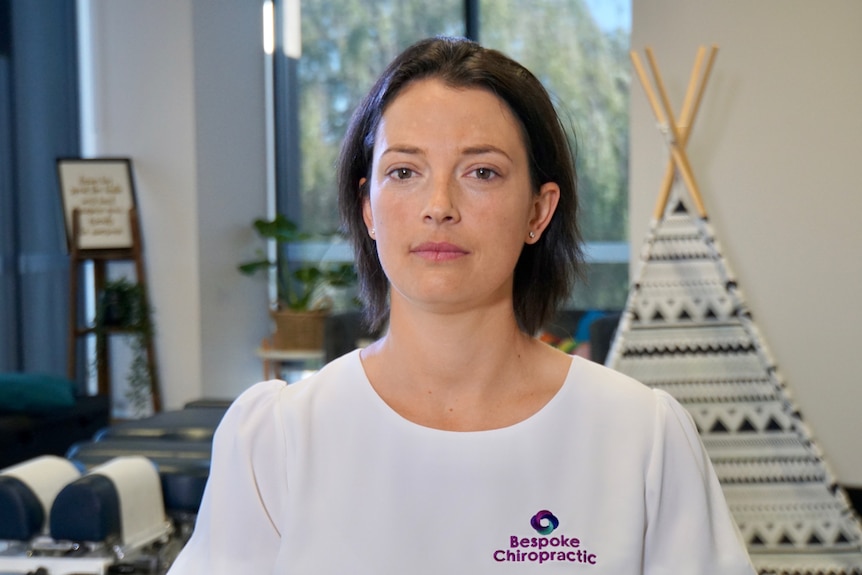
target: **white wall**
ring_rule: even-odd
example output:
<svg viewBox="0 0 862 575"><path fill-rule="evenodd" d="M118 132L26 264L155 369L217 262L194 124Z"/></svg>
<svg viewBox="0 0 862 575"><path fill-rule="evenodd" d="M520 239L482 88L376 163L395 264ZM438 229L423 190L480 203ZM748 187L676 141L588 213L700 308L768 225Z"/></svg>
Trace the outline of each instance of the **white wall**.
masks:
<svg viewBox="0 0 862 575"><path fill-rule="evenodd" d="M859 364L862 324L858 294L862 279L862 228L859 224L862 200L862 4L857 0L723 0L634 0L632 46L642 54L646 46L653 47L672 101L679 110L698 45L718 44L720 51L687 149L710 220L769 348L841 483L862 485L862 451L859 446L859 416L862 399ZM632 93L630 237L636 249L646 234L668 155L641 86L634 83Z"/></svg>
<svg viewBox="0 0 862 575"><path fill-rule="evenodd" d="M202 395L210 397L232 397L263 377L261 362L252 354L269 330L266 287L262 277L255 281L238 274L237 264L250 255L248 251L256 242L251 226L253 219L266 215L266 143L262 1L216 2L209 0L193 0L194 69L198 192L197 237L200 248L198 267L201 281L198 286L201 304Z"/></svg>
<svg viewBox="0 0 862 575"><path fill-rule="evenodd" d="M265 162L264 105L261 7L258 2L207 2L195 0L81 0L81 15L87 30L83 64L92 93L84 115L84 143L88 156L127 156L132 159L144 239L145 256L156 325L157 358L165 408L172 408L197 397L233 397L262 376L261 366L252 353L267 330L265 286L242 277L235 269L251 242L250 221L265 213Z"/></svg>

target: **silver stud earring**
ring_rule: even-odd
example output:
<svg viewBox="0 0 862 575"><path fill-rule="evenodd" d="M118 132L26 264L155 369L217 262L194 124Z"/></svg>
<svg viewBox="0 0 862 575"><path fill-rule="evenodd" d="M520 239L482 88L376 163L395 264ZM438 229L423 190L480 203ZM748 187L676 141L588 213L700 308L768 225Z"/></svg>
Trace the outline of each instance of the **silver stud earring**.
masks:
<svg viewBox="0 0 862 575"><path fill-rule="evenodd" d="M535 232L531 231L529 233L529 237L532 239L536 238L535 237Z"/></svg>
<svg viewBox="0 0 862 575"><path fill-rule="evenodd" d="M371 236L374 236L376 232L376 228L372 227L369 232Z"/></svg>

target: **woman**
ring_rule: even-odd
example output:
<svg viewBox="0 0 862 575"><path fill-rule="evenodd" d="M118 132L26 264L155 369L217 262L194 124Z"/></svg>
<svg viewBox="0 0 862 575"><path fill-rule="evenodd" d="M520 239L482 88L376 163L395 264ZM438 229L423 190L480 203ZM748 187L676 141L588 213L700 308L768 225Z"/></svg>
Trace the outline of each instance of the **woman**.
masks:
<svg viewBox="0 0 862 575"><path fill-rule="evenodd" d="M545 90L532 74L503 55L462 39L436 38L417 43L392 62L355 113L343 145L339 172L340 210L355 249L363 299L372 326L388 326L381 340L332 362L307 380L290 386L275 380L256 385L235 401L216 434L210 479L194 534L170 573L413 574L497 573L692 574L754 573L690 417L672 398L598 365L557 351L532 337L569 293L580 266L575 173L566 138Z"/></svg>

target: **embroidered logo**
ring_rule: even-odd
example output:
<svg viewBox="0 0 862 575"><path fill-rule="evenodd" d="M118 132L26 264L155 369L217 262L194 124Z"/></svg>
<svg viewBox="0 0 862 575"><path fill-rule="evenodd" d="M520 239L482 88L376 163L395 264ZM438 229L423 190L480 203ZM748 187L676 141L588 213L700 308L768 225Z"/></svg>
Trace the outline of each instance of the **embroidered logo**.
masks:
<svg viewBox="0 0 862 575"><path fill-rule="evenodd" d="M547 535L553 532L559 525L559 521L549 510L541 510L532 517L530 522L532 527L541 535Z"/></svg>
<svg viewBox="0 0 862 575"><path fill-rule="evenodd" d="M499 563L506 562L519 562L543 564L565 562L582 564L586 565L598 565L598 557L584 546L579 538L566 535L562 532L551 537L547 537L560 527L560 521L550 510L539 510L530 520L530 526L542 537L511 535L505 548L495 550L492 555L494 561Z"/></svg>

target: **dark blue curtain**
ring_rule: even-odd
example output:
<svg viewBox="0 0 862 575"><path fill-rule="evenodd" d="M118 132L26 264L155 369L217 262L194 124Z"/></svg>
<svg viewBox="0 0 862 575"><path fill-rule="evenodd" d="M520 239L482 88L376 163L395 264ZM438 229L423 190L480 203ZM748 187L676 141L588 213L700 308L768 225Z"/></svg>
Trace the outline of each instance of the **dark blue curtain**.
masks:
<svg viewBox="0 0 862 575"><path fill-rule="evenodd" d="M57 157L79 156L80 141L75 0L0 0L0 371L46 372L65 376L69 309L68 266L62 208L56 173Z"/></svg>

